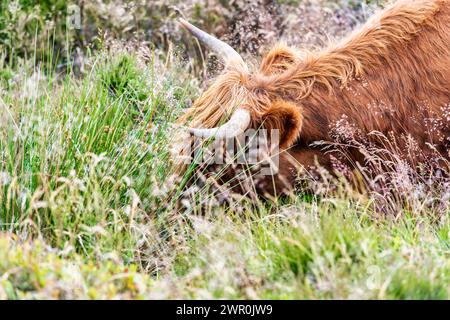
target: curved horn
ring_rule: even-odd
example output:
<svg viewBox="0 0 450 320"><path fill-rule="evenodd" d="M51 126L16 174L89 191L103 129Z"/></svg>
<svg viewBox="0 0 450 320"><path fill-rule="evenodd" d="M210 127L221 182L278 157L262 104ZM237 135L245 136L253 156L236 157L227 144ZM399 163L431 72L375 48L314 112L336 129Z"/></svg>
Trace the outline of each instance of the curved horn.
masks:
<svg viewBox="0 0 450 320"><path fill-rule="evenodd" d="M202 42L224 59L226 63L234 64L236 63L240 64L246 68L246 64L240 55L230 46L224 42L216 38L201 30L187 21L182 18L179 18L181 25L185 28L192 34L200 41Z"/></svg>
<svg viewBox="0 0 450 320"><path fill-rule="evenodd" d="M228 122L219 127L207 129L189 128L189 132L199 137L208 138L212 138L214 137L219 139L224 138L232 138L237 136L245 131L249 127L251 120L251 116L249 111L245 109L240 108L235 111Z"/></svg>

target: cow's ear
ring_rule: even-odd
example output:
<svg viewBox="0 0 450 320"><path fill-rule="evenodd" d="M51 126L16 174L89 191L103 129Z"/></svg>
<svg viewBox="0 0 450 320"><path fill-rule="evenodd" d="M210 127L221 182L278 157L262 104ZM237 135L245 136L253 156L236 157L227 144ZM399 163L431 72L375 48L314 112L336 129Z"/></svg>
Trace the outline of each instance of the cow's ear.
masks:
<svg viewBox="0 0 450 320"><path fill-rule="evenodd" d="M297 54L294 50L283 44L279 44L269 51L267 55L265 55L261 63L260 70L264 75L270 75L279 73L283 72L289 68L293 64L297 62L299 58Z"/></svg>
<svg viewBox="0 0 450 320"><path fill-rule="evenodd" d="M279 100L274 102L260 118L260 123L263 128L271 130L274 129L279 129L280 148L285 148L290 147L298 138L301 131L303 118L300 107L290 102L282 100Z"/></svg>

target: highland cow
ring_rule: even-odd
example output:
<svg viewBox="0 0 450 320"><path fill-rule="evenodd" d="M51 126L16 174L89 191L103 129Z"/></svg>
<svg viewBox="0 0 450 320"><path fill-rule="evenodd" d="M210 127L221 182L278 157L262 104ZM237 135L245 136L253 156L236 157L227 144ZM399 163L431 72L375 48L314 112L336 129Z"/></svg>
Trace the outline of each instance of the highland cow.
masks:
<svg viewBox="0 0 450 320"><path fill-rule="evenodd" d="M185 124L190 122L190 132L197 136L223 138L237 136L250 128L279 129L280 147L279 169L275 175L258 180L255 186L258 193L275 195L294 189L301 172L312 171L319 166L336 172L336 161L353 170L364 163L368 155L350 141L371 145L384 144L389 141L375 138L380 136L387 137L405 161L414 166L438 154L444 159L450 159L450 0L400 0L371 17L368 22L341 41L315 53L302 51L280 44L271 49L262 59L259 68L252 70L239 54L228 45L183 20L181 24L197 38L216 52L225 60L224 70L178 122ZM332 148L325 148L324 143L348 145L345 155ZM222 180L234 177L235 173L225 170ZM416 151L411 151L410 141L414 141Z"/></svg>

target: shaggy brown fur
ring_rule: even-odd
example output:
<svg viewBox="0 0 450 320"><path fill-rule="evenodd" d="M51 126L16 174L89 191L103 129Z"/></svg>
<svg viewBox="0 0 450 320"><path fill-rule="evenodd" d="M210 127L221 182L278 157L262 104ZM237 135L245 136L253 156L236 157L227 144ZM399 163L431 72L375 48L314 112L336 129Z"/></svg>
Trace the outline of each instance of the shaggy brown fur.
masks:
<svg viewBox="0 0 450 320"><path fill-rule="evenodd" d="M349 125L362 136L374 131L393 137L409 136L414 139L425 157L436 149L443 157L450 158L450 0L400 0L371 18L367 23L344 40L318 53L307 53L281 45L276 46L264 57L258 70L252 73L236 68L228 68L218 77L180 121L184 123L190 119L193 126L213 127L219 125L239 106L247 108L252 114L252 128L280 129L281 135L281 146L286 152L282 153L280 171L276 178L258 185L258 192L273 194L294 186L299 164L303 167L313 167L316 162L328 168L332 167L330 157L318 147L310 146L314 141L335 141L331 128L344 123ZM348 163L363 162L365 158L356 150L352 150ZM409 158L410 162L422 160Z"/></svg>

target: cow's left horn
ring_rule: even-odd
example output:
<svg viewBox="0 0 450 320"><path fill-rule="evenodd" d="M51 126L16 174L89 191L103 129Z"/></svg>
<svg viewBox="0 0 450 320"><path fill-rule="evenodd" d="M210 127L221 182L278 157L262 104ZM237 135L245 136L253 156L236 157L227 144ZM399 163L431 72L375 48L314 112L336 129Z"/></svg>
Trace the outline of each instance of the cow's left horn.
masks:
<svg viewBox="0 0 450 320"><path fill-rule="evenodd" d="M237 136L244 132L249 126L251 121L250 111L241 108L236 110L233 114L228 122L219 127L206 129L189 128L189 132L193 134L198 137L208 138L212 138L214 137L218 139L225 138L232 138Z"/></svg>
<svg viewBox="0 0 450 320"><path fill-rule="evenodd" d="M246 68L247 68L246 64L240 55L230 46L224 42L205 32L190 23L182 18L179 18L181 25L185 28L199 40L209 47L211 50L215 51L218 55L224 59L227 64L235 65L238 64Z"/></svg>

